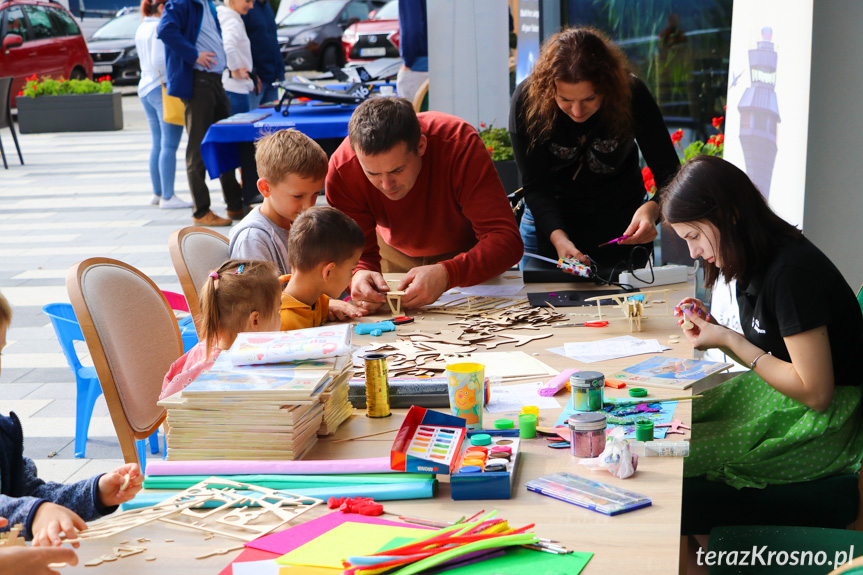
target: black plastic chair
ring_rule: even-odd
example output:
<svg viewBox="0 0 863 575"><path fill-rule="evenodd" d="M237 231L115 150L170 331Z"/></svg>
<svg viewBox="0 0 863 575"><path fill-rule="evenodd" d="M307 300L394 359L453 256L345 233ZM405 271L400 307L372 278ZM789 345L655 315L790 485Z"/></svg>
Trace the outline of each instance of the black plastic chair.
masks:
<svg viewBox="0 0 863 575"><path fill-rule="evenodd" d="M0 128L8 127L11 131L21 164L24 165L23 157L20 148L17 138L16 130L12 119L10 97L10 93L13 77L0 78ZM3 161L5 169L9 169L2 143L2 139L0 139L0 155Z"/></svg>

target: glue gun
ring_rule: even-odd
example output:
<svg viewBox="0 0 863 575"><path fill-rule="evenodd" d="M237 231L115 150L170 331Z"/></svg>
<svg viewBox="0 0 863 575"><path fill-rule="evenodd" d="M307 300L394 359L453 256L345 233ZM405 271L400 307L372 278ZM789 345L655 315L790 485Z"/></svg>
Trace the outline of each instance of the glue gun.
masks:
<svg viewBox="0 0 863 575"><path fill-rule="evenodd" d="M359 335L364 335L369 334L373 336L379 336L384 332L395 331L396 327L392 321L381 321L383 322L369 323L364 323L356 324L354 328L355 333Z"/></svg>
<svg viewBox="0 0 863 575"><path fill-rule="evenodd" d="M583 264L574 258L568 258L555 260L534 254L525 252L524 256L530 257L551 263L556 264L558 268L565 272L585 278L589 278L593 276L593 270L588 266Z"/></svg>

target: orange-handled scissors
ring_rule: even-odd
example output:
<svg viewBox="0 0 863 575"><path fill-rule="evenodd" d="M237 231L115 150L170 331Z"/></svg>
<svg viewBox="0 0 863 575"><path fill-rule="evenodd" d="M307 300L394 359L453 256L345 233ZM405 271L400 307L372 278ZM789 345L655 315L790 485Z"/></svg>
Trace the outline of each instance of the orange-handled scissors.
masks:
<svg viewBox="0 0 863 575"><path fill-rule="evenodd" d="M552 327L558 328L559 327L604 327L608 325L609 321L593 321L591 322L573 323L552 325Z"/></svg>

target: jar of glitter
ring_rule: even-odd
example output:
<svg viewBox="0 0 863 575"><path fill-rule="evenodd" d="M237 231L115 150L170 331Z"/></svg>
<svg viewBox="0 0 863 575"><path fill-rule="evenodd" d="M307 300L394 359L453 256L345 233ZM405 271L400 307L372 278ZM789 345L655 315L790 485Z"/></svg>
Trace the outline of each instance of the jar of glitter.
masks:
<svg viewBox="0 0 863 575"><path fill-rule="evenodd" d="M604 373L589 371L581 371L573 374L570 378L570 382L573 398L573 406L576 411L600 411L603 406L603 389L605 381Z"/></svg>
<svg viewBox="0 0 863 575"><path fill-rule="evenodd" d="M574 457L585 458L597 457L605 450L607 421L605 413L589 413L577 413L568 419L568 424L571 436L571 452Z"/></svg>

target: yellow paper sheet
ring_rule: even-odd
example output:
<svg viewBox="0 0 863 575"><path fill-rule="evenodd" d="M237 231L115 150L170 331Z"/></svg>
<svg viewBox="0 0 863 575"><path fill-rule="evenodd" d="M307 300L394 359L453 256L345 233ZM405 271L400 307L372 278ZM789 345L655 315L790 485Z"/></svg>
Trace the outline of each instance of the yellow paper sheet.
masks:
<svg viewBox="0 0 863 575"><path fill-rule="evenodd" d="M368 524L344 523L300 547L278 558L275 562L285 565L302 565L343 569L342 560L350 556L361 556L375 553L396 537L416 538L426 531L408 527Z"/></svg>
<svg viewBox="0 0 863 575"><path fill-rule="evenodd" d="M317 567L313 567L298 565L286 565L279 568L279 575L339 575L342 573L342 569L337 569Z"/></svg>

